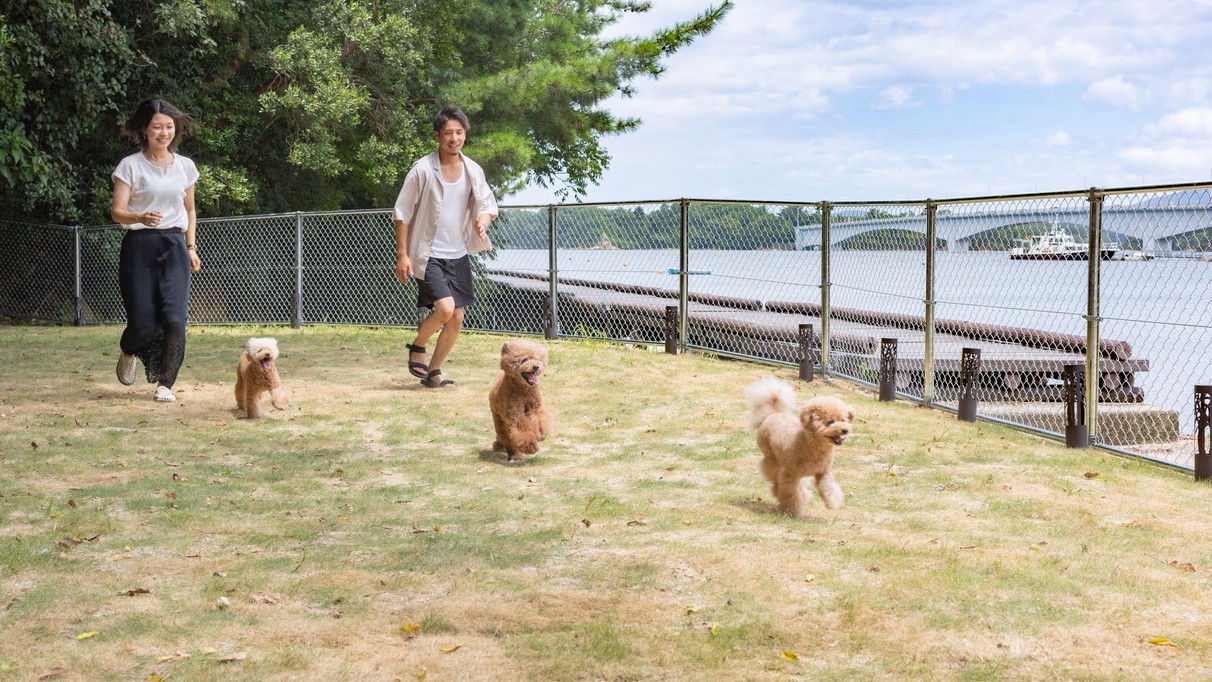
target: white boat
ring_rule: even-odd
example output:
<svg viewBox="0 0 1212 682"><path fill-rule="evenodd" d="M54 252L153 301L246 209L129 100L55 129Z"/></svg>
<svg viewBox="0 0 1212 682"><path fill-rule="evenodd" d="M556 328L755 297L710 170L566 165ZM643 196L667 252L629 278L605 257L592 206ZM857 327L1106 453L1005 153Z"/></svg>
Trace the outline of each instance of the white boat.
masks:
<svg viewBox="0 0 1212 682"><path fill-rule="evenodd" d="M1155 258L1154 254L1143 251L1120 251L1114 256L1114 260L1123 261L1149 261Z"/></svg>
<svg viewBox="0 0 1212 682"><path fill-rule="evenodd" d="M1032 235L1022 239L1023 245L1010 249L1010 259L1015 260L1089 260L1089 245L1075 240L1067 231L1054 224L1048 233L1040 235ZM1100 248L1100 260L1112 260L1118 250L1118 243L1110 243Z"/></svg>

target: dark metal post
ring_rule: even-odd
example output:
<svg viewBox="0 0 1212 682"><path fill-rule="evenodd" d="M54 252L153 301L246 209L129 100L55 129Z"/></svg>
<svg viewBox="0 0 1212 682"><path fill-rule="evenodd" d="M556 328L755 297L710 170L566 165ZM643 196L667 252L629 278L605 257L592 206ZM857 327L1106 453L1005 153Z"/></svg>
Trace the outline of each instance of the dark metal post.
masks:
<svg viewBox="0 0 1212 682"><path fill-rule="evenodd" d="M962 348L960 380L961 380L961 392L958 408L958 419L967 422L976 422L977 400L976 390L979 383L981 352L979 348Z"/></svg>
<svg viewBox="0 0 1212 682"><path fill-rule="evenodd" d="M1066 446L1072 448L1085 448L1089 446L1088 430L1086 422L1085 399L1085 365L1070 364L1063 367L1063 394L1066 412L1066 423L1065 432Z"/></svg>
<svg viewBox="0 0 1212 682"><path fill-rule="evenodd" d="M935 398L935 314L936 310L935 293L936 236L937 230L936 217L938 208L934 201L928 199L925 207L926 227L925 276L924 325L922 405L931 405Z"/></svg>
<svg viewBox="0 0 1212 682"><path fill-rule="evenodd" d="M675 346L673 351L666 351L676 354L676 343L680 341L683 345L689 341L688 325L689 303L689 277L690 265L689 261L690 221L690 202L683 198L680 202L679 269L679 305L677 309L680 315L676 321L676 331Z"/></svg>
<svg viewBox="0 0 1212 682"><path fill-rule="evenodd" d="M812 324L799 324L799 344L801 353L801 357L799 367L799 378L804 381L809 382L813 381L813 370L814 360L812 350L813 343L812 328Z"/></svg>
<svg viewBox="0 0 1212 682"><path fill-rule="evenodd" d="M1090 251L1088 255L1087 310L1086 316L1087 328L1084 397L1085 424L1088 432L1092 430L1097 441L1098 437L1098 411L1100 395L1100 361L1101 279L1102 215L1104 196L1098 189L1092 187L1089 192L1089 230L1088 239ZM1090 441L1087 435L1086 444Z"/></svg>
<svg viewBox="0 0 1212 682"><path fill-rule="evenodd" d="M879 400L887 402L896 400L896 365L898 340L894 338L882 338L880 347L881 359L879 374Z"/></svg>
<svg viewBox="0 0 1212 682"><path fill-rule="evenodd" d="M679 306L666 306L665 311L665 349L666 353L676 355L678 352L678 336Z"/></svg>
<svg viewBox="0 0 1212 682"><path fill-rule="evenodd" d="M295 257L295 285L291 318L291 327L297 329L301 328L303 316L303 239L302 212L295 211L295 236L296 240Z"/></svg>
<svg viewBox="0 0 1212 682"><path fill-rule="evenodd" d="M75 265L75 299L74 326L83 326L83 303L82 280L81 274L82 269L81 235L79 226L73 226Z"/></svg>
<svg viewBox="0 0 1212 682"><path fill-rule="evenodd" d="M558 249L556 233L557 223L557 207L553 205L548 205L548 227L549 255L548 282L549 286L548 297L548 317L549 327L545 329L545 339L556 339L559 332L558 262Z"/></svg>
<svg viewBox="0 0 1212 682"><path fill-rule="evenodd" d="M1194 476L1196 481L1203 481L1212 479L1212 453L1210 449L1212 438L1212 385L1195 385L1194 390L1194 397L1195 419L1197 435L1197 450L1194 463Z"/></svg>
<svg viewBox="0 0 1212 682"><path fill-rule="evenodd" d="M830 375L830 361L831 345L830 341L831 329L830 323L831 311L830 291L831 287L830 262L831 256L830 237L831 217L831 204L827 202L821 202L820 207L822 221L821 226L821 277L820 300L821 309L820 318L821 322L820 341L820 360L822 377L828 382Z"/></svg>
<svg viewBox="0 0 1212 682"><path fill-rule="evenodd" d="M545 294L543 300L544 314L545 318L544 337L547 340L552 340L556 338L554 316L553 299L550 294Z"/></svg>

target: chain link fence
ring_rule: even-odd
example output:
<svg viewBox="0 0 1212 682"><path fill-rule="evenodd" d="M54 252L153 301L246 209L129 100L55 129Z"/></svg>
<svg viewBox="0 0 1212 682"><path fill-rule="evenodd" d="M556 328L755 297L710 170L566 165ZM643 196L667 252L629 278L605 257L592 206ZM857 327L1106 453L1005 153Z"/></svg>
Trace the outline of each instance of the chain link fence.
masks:
<svg viewBox="0 0 1212 682"><path fill-rule="evenodd" d="M1193 185L923 202L765 203L687 200L659 202L505 207L490 231L496 249L476 256L477 303L466 312L467 328L511 334L604 339L673 351L685 349L785 364L890 390L905 399L960 412L960 399L975 400L978 415L1056 437L1066 432L1077 399L1093 444L1182 468L1193 468L1198 426L1192 410L1193 386L1211 382L1209 330L1212 324L1212 184ZM415 282L403 287L394 275L395 238L389 210L264 215L199 220L198 241L203 268L194 278L189 312L192 322L414 326L419 322ZM0 221L0 313L11 316L79 324L118 324L124 321L116 274L122 230L115 226L64 227ZM1066 389L1066 368L1083 381Z"/></svg>

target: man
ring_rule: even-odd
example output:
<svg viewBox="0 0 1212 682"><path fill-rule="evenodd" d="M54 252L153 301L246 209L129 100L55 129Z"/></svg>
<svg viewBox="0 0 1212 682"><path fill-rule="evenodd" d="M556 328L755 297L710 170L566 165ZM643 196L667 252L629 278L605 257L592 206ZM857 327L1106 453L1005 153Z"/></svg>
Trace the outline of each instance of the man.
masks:
<svg viewBox="0 0 1212 682"><path fill-rule="evenodd" d="M431 309L419 326L413 343L407 344L409 373L421 379L422 386L433 388L452 386L455 382L442 376L441 366L453 347L461 329L465 307L474 302L470 255L492 247L485 231L499 210L481 167L461 152L470 125L467 116L459 107L446 106L434 117L433 128L438 150L417 161L407 174L394 208L397 251L396 276L405 285L411 275L419 281L418 309ZM426 356L428 340L441 329L436 346L427 363Z"/></svg>

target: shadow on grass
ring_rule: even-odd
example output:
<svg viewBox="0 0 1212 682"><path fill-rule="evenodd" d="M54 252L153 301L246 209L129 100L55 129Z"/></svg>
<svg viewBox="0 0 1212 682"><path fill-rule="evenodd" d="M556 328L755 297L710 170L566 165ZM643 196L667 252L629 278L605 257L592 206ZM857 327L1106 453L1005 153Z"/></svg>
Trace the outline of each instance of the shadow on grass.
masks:
<svg viewBox="0 0 1212 682"><path fill-rule="evenodd" d="M540 465L543 461L540 455L524 457L519 461L513 462L508 461L504 452L490 449L481 449L478 456L481 461L505 467L532 467Z"/></svg>
<svg viewBox="0 0 1212 682"><path fill-rule="evenodd" d="M729 505L763 516L776 519L781 518L804 523L824 523L826 519L813 514L813 510L809 507L804 518L796 519L779 511L773 500L750 497L729 499Z"/></svg>

